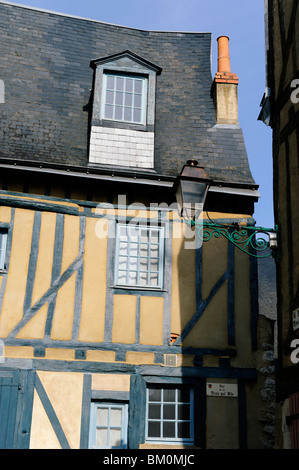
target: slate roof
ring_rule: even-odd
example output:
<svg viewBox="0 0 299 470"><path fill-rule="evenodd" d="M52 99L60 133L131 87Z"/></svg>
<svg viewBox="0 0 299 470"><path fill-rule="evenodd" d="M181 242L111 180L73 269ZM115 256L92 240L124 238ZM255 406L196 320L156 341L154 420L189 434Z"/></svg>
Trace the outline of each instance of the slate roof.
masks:
<svg viewBox="0 0 299 470"><path fill-rule="evenodd" d="M196 158L205 169L209 177L223 182L255 184L250 171L242 130L237 126L216 126L214 105L211 93L211 33L160 32L139 30L35 9L3 2L0 6L0 78L5 84L5 103L0 105L0 159L5 158L84 166L88 166L88 142L90 111L90 99L94 73L89 64L92 60L119 53L127 49L162 68L162 72L157 78L155 144L155 170L161 175L176 176L187 159Z"/></svg>

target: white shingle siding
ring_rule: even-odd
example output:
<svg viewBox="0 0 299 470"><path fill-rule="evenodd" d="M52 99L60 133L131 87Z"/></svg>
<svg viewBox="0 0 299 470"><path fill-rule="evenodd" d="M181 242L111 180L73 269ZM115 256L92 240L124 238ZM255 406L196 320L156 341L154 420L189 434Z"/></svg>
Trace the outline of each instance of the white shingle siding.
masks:
<svg viewBox="0 0 299 470"><path fill-rule="evenodd" d="M138 167L145 168L154 168L154 133L133 130L114 128L92 126L91 133L89 163L110 164L120 166Z"/></svg>

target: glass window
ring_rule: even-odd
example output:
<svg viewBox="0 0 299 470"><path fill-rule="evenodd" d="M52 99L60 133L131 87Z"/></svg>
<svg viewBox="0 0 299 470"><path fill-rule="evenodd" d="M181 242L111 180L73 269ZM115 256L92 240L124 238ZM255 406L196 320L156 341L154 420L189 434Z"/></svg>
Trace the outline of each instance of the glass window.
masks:
<svg viewBox="0 0 299 470"><path fill-rule="evenodd" d="M1 230L0 228L0 270L6 269L5 268L5 258L6 254L7 236L7 231Z"/></svg>
<svg viewBox="0 0 299 470"><path fill-rule="evenodd" d="M93 403L91 405L90 436L89 447L101 449L108 448L114 449L121 448L127 448L127 420L128 406L125 404L94 403Z"/></svg>
<svg viewBox="0 0 299 470"><path fill-rule="evenodd" d="M147 101L146 97L147 93L147 80L145 77L127 76L104 74L104 82L103 108L102 115L103 119L122 121L140 124L146 124L146 109Z"/></svg>
<svg viewBox="0 0 299 470"><path fill-rule="evenodd" d="M162 288L163 274L164 238L164 232L162 227L152 227L133 225L123 225L119 224L117 227L117 241L115 279L115 284L120 285L145 287Z"/></svg>
<svg viewBox="0 0 299 470"><path fill-rule="evenodd" d="M177 441L193 443L194 439L193 414L193 388L181 387L173 388L156 386L150 386L147 390L147 426L146 435L148 441Z"/></svg>

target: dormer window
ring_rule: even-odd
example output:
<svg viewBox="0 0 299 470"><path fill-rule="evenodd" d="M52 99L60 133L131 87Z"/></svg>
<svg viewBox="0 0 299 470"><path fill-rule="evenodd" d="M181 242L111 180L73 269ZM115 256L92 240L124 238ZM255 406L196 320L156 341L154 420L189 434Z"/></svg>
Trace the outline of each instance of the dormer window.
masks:
<svg viewBox="0 0 299 470"><path fill-rule="evenodd" d="M103 82L103 91L102 118L103 119L146 125L147 98L147 78L139 76L122 75L110 73L104 73Z"/></svg>
<svg viewBox="0 0 299 470"><path fill-rule="evenodd" d="M155 114L156 78L161 72L161 68L136 55L129 51L125 51L119 54L92 61L91 65L95 70L92 117L91 126L89 162L96 164L153 169L154 165L154 136Z"/></svg>

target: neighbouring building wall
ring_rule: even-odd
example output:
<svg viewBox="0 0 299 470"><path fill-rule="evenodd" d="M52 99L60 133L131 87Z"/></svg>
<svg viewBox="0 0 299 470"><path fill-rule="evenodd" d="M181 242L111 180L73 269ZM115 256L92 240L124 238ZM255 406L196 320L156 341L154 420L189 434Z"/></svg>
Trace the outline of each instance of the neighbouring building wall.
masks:
<svg viewBox="0 0 299 470"><path fill-rule="evenodd" d="M277 264L278 340L277 389L277 401L282 404L279 412L278 423L276 431L278 448L298 447L299 443L297 439L295 430L297 423L296 412L291 410L288 401L296 396L299 390L297 358L295 348L299 339L299 332L296 322L296 313L299 306L299 279L298 262L299 258L298 227L299 214L298 193L298 160L299 146L298 93L299 39L296 27L299 20L299 9L297 0L293 2L273 0L265 1L266 22L266 56L267 60L266 83L267 88L263 102L262 118L266 124L270 124L273 130L273 141L274 203L275 221L279 229L279 254ZM290 431L291 441L288 436Z"/></svg>

